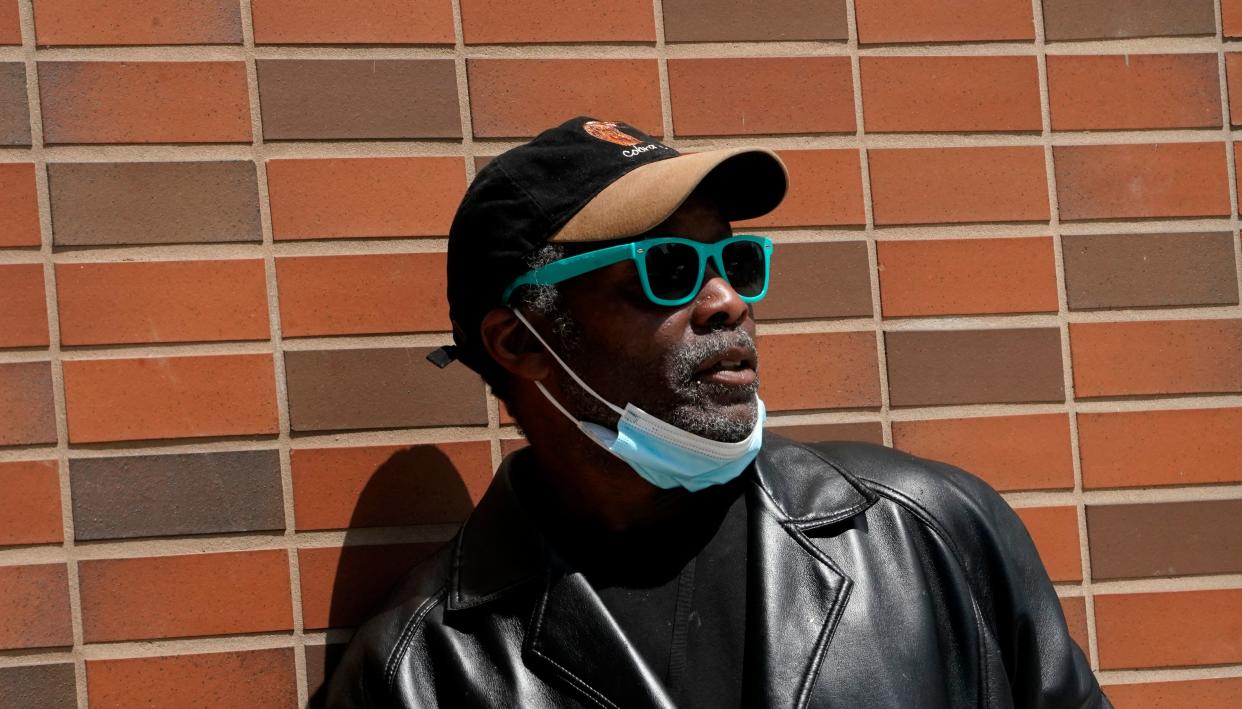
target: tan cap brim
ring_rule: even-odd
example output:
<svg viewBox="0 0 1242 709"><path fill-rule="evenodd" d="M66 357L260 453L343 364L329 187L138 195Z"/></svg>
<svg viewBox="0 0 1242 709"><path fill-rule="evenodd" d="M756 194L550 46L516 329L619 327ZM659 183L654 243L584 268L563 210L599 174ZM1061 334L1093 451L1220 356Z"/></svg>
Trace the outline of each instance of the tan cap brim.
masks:
<svg viewBox="0 0 1242 709"><path fill-rule="evenodd" d="M699 185L703 184L716 194L724 216L729 222L757 217L774 209L784 197L788 182L787 170L777 155L769 149L749 147L691 153L651 163L634 169L606 187L571 218L550 240L557 243L617 240L643 234L667 219Z"/></svg>

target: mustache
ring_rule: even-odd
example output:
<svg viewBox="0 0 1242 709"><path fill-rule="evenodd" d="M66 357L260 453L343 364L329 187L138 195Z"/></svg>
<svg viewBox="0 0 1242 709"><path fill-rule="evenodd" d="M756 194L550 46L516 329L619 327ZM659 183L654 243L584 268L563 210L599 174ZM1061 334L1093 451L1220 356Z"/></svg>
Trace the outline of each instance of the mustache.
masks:
<svg viewBox="0 0 1242 709"><path fill-rule="evenodd" d="M741 348L747 351L749 357L758 369L758 356L754 337L746 330L716 330L695 339L686 345L670 353L667 371L673 384L689 384L693 379L695 374L703 363L709 359L720 356L732 348Z"/></svg>

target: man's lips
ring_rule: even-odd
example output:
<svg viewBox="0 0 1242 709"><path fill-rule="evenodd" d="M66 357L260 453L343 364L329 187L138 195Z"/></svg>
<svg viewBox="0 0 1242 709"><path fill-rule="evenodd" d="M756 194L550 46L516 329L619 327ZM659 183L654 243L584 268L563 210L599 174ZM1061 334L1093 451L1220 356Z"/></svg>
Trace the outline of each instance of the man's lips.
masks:
<svg viewBox="0 0 1242 709"><path fill-rule="evenodd" d="M753 383L756 377L755 364L757 359L755 351L745 347L735 346L722 351L704 361L695 372L694 379L701 382L735 386L747 386Z"/></svg>

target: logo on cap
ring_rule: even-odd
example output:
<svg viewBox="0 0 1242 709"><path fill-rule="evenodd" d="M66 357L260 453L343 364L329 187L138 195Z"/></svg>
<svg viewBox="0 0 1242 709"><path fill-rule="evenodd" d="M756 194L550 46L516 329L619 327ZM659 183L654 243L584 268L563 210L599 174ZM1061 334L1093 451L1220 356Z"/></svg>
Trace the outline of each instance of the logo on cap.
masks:
<svg viewBox="0 0 1242 709"><path fill-rule="evenodd" d="M598 139L606 141L623 146L631 146L641 144L643 140L630 135L622 131L615 122L589 121L582 125L585 132Z"/></svg>

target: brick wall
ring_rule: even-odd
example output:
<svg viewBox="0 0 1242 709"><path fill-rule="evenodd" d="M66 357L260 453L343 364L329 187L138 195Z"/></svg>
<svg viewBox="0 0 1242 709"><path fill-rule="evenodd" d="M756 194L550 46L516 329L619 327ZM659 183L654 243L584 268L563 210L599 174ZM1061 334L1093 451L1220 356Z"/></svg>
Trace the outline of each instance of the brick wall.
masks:
<svg viewBox="0 0 1242 709"><path fill-rule="evenodd" d="M750 225L779 242L772 296L757 308L771 425L798 438L865 438L960 464L999 487L1028 524L1061 595L1071 628L1120 707L1224 707L1242 704L1242 320L1234 123L1242 123L1242 0L722 0L615 0L606 4L517 0L0 0L0 355L0 706L168 706L271 707L305 704L370 601L407 565L447 539L481 493L502 453L520 444L511 421L464 367L435 371L422 356L448 339L442 274L447 223L479 161L574 113L627 120L688 150L755 142L781 151L794 180L786 205Z"/></svg>

